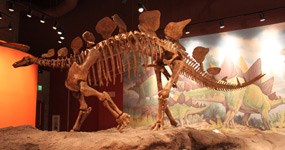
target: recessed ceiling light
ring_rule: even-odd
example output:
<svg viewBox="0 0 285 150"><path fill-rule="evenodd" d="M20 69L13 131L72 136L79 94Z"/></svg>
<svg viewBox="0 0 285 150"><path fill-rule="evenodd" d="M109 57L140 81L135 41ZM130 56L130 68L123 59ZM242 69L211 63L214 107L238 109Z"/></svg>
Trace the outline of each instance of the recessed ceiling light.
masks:
<svg viewBox="0 0 285 150"><path fill-rule="evenodd" d="M219 24L221 29L225 27L223 20L219 21Z"/></svg>
<svg viewBox="0 0 285 150"><path fill-rule="evenodd" d="M41 20L40 18L40 22L44 24L45 22L45 15L42 15Z"/></svg>
<svg viewBox="0 0 285 150"><path fill-rule="evenodd" d="M52 27L54 30L57 30L58 22L56 20L54 24Z"/></svg>
<svg viewBox="0 0 285 150"><path fill-rule="evenodd" d="M9 8L7 9L11 12L14 12L14 3L10 2Z"/></svg>
<svg viewBox="0 0 285 150"><path fill-rule="evenodd" d="M29 9L27 15L27 17L31 18L32 16L32 11L33 10Z"/></svg>

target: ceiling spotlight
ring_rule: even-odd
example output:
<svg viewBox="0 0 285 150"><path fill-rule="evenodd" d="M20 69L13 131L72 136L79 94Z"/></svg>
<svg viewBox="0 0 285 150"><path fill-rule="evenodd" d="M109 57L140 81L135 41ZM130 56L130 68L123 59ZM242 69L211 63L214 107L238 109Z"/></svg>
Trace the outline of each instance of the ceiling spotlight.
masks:
<svg viewBox="0 0 285 150"><path fill-rule="evenodd" d="M224 22L222 19L220 22L219 20L219 24L221 29L225 27Z"/></svg>
<svg viewBox="0 0 285 150"><path fill-rule="evenodd" d="M260 22L261 22L265 21L264 15L265 14L261 12L260 14L259 12Z"/></svg>
<svg viewBox="0 0 285 150"><path fill-rule="evenodd" d="M58 40L58 43L61 44L63 42L60 40Z"/></svg>
<svg viewBox="0 0 285 150"><path fill-rule="evenodd" d="M62 34L60 37L61 40L64 40L65 38Z"/></svg>
<svg viewBox="0 0 285 150"><path fill-rule="evenodd" d="M55 31L56 29L57 31L58 23L56 20L54 24L52 27Z"/></svg>
<svg viewBox="0 0 285 150"><path fill-rule="evenodd" d="M146 9L142 2L140 0L138 3L138 10L141 14L145 9L146 11Z"/></svg>
<svg viewBox="0 0 285 150"><path fill-rule="evenodd" d="M63 32L61 28L59 27L57 31L58 34L61 35L63 34Z"/></svg>
<svg viewBox="0 0 285 150"><path fill-rule="evenodd" d="M11 31L13 30L11 24L11 22L8 27L8 30Z"/></svg>
<svg viewBox="0 0 285 150"><path fill-rule="evenodd" d="M45 15L42 15L41 20L40 18L40 22L44 24L45 22Z"/></svg>
<svg viewBox="0 0 285 150"><path fill-rule="evenodd" d="M28 18L31 18L32 16L32 11L33 10L29 9L27 15Z"/></svg>
<svg viewBox="0 0 285 150"><path fill-rule="evenodd" d="M7 9L11 12L14 12L14 3L10 2L9 8Z"/></svg>
<svg viewBox="0 0 285 150"><path fill-rule="evenodd" d="M2 13L0 11L0 21L2 18Z"/></svg>

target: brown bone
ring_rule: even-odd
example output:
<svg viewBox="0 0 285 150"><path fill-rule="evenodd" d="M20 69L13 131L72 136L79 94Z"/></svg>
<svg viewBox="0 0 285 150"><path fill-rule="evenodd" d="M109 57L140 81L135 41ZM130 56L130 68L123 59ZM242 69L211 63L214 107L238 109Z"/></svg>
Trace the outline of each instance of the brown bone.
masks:
<svg viewBox="0 0 285 150"><path fill-rule="evenodd" d="M104 39L109 39L107 38L111 37L112 34L116 28L116 26L117 26L115 22L113 21L108 17L105 17L101 19L97 24L95 28L96 32L100 34Z"/></svg>
<svg viewBox="0 0 285 150"><path fill-rule="evenodd" d="M75 54L70 56L70 58L63 59L62 62L68 62L69 69L65 84L68 89L78 93L78 97L80 108L78 117L73 127L72 131L79 131L84 120L92 109L86 104L84 97L91 96L96 96L112 114L116 119L119 131L129 123L129 116L118 109L108 93L106 91L100 92L95 89L90 87L91 82L90 77L90 68L96 67L99 85L104 85L103 79L107 87L110 81L115 81L110 76L111 71L115 74L115 62L114 58L121 58L121 63L119 68L128 71L128 78L130 78L131 63L136 63L136 59L134 53L139 53L144 59L146 65L154 67L158 92L158 103L156 123L152 127L153 131L163 129L164 121L164 113L166 114L172 126L178 126L171 113L167 103L170 93L171 88L175 86L181 73L199 83L205 86L213 89L226 91L241 88L254 83L264 76L260 74L249 81L241 84L237 79L238 85L217 81L212 74L217 74L219 69L209 69L210 74L202 69L202 63L208 50L205 48L199 47L195 49L193 55L196 60L187 56L184 52L184 48L176 43L178 38L182 36L185 25L189 23L190 19L181 22L168 24L165 29L166 37L171 40L157 38L147 33L155 35L154 31L158 30L159 24L159 19L160 15L159 11L144 12L140 17L140 30L145 32L136 32L122 33L116 36L109 38L113 31L112 24L116 24L109 17L102 20L97 24L96 29L107 40L99 43L91 49L88 49L79 55L79 51L83 44L82 40L78 37L73 40L71 46ZM42 65L50 67L57 67L59 60L53 60L40 58L33 60L33 62ZM162 73L169 79L166 84L162 86ZM147 64L149 56L157 58L151 64ZM165 68L167 65L172 71L171 76ZM84 60L84 63L78 64L73 62ZM149 51L154 48L156 55ZM112 66L112 70L110 70L110 61Z"/></svg>
<svg viewBox="0 0 285 150"><path fill-rule="evenodd" d="M57 54L60 59L61 58L66 57L68 54L68 49L65 47L62 48L57 51Z"/></svg>
<svg viewBox="0 0 285 150"><path fill-rule="evenodd" d="M140 31L144 32L151 35L156 36L155 31L157 31L160 25L160 15L161 17L160 11L156 10L151 10L153 11L147 11L140 14L139 19L139 23L138 27Z"/></svg>
<svg viewBox="0 0 285 150"><path fill-rule="evenodd" d="M172 22L168 23L164 30L164 32L167 38L175 40L177 40L181 38L184 32L183 32L186 25L190 23L191 21L191 19L187 19L179 22Z"/></svg>
<svg viewBox="0 0 285 150"><path fill-rule="evenodd" d="M216 75L220 73L221 69L222 68L215 67L211 67L213 68L208 68L207 71L209 74Z"/></svg>
<svg viewBox="0 0 285 150"><path fill-rule="evenodd" d="M227 82L227 76L226 76L221 79L222 81Z"/></svg>
<svg viewBox="0 0 285 150"><path fill-rule="evenodd" d="M73 50L74 54L79 54L80 52L80 47L81 49L83 47L83 43L82 39L78 36L72 40L71 45L71 49Z"/></svg>
<svg viewBox="0 0 285 150"><path fill-rule="evenodd" d="M124 21L116 14L112 16L113 21L116 23L119 29L119 33L122 33L127 32L127 27Z"/></svg>
<svg viewBox="0 0 285 150"><path fill-rule="evenodd" d="M194 58L199 64L203 62L207 53L209 52L209 49L208 48L204 48L204 47L199 46L195 48L192 53L193 58Z"/></svg>
<svg viewBox="0 0 285 150"><path fill-rule="evenodd" d="M53 49L49 49L47 53L41 55L42 58L50 58L54 56L55 52L55 50Z"/></svg>
<svg viewBox="0 0 285 150"><path fill-rule="evenodd" d="M87 43L87 47L89 48L92 47L95 43L95 36L93 35L94 34L88 31L86 31L82 34L83 40Z"/></svg>

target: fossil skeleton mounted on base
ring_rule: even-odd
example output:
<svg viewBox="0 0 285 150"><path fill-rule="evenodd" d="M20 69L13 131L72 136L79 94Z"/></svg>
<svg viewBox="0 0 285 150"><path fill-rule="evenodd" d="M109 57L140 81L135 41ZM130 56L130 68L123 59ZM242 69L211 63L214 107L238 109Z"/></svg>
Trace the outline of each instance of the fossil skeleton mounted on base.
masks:
<svg viewBox="0 0 285 150"><path fill-rule="evenodd" d="M103 85L108 86L111 81L114 85L117 78L119 75L121 83L123 80L123 73L127 72L130 79L131 73L131 68L133 71L133 75L136 76L138 63L137 56L141 56L145 67L153 67L156 75L158 91L158 108L157 121L152 127L153 130L163 129L163 117L165 112L172 126L178 126L173 117L167 104L167 100L169 96L170 88L175 87L179 75L184 75L205 86L214 89L227 91L241 88L251 84L259 79L264 75L259 75L251 80L241 84L232 84L217 80L213 77L220 72L220 68L216 67L203 70L202 63L209 49L201 47L196 47L193 52L193 58L187 55L185 48L180 44L178 40L183 34L183 29L191 20L189 19L178 22L171 22L165 27L164 32L167 39L161 39L157 37L155 31L157 31L160 25L160 12L156 10L140 13L138 27L140 31L128 32L125 24L118 15L112 16L113 20L108 17L101 19L96 26L96 30L105 40L95 44L95 38L93 34L87 31L82 36L86 43L86 49L80 52L80 50L83 46L83 42L81 38L77 37L72 41L71 45L74 55L67 56L67 49L63 48L58 51L58 58L52 59L55 52L52 48L48 53L42 55L42 58L35 58L25 57L21 60L13 64L14 67L27 66L27 65L36 64L43 66L63 69L68 68L68 75L65 84L68 89L76 93L80 104L79 113L76 121L73 127L72 131L79 131L82 124L92 109L86 103L84 97L92 96L96 96L113 115L118 123L117 127L120 131L127 126L130 116L119 109L113 101L108 93L104 91L102 92L97 91L94 87ZM163 74L168 81L164 87L162 85L161 75ZM119 31L119 35L111 36L118 25ZM172 75L165 69L166 65L172 70ZM151 60L149 64L149 57Z"/></svg>

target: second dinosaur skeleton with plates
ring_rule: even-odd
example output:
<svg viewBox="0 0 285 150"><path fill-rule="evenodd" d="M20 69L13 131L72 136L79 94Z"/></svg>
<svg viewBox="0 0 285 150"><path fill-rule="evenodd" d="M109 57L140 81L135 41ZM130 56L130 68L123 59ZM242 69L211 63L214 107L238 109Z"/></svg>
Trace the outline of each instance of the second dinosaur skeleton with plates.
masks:
<svg viewBox="0 0 285 150"><path fill-rule="evenodd" d="M232 84L217 80L213 77L220 72L220 67L208 68L206 72L201 65L209 49L201 47L195 48L193 52L193 58L187 55L185 48L178 41L183 34L183 30L186 25L190 23L191 19L187 19L179 22L171 22L165 27L164 31L166 39L162 39L158 38L155 32L159 29L160 23L160 12L156 10L140 13L138 27L140 31L133 31L127 32L127 27L120 17L117 15L112 16L112 19L106 17L100 20L96 26L96 30L105 40L95 44L95 38L93 34L87 31L82 36L84 40L87 44L86 49L80 52L83 46L83 42L81 38L77 37L72 41L71 45L74 55L67 56L67 49L63 48L59 50L57 59L52 59L54 51L52 50L38 58L26 57L12 65L15 67L25 66L35 64L55 68L69 68L65 84L67 88L75 93L77 93L80 105L80 110L76 121L73 127L72 131L79 131L83 122L91 111L91 107L88 107L84 97L92 96L96 96L112 114L115 117L118 124L117 129L122 130L129 122L130 115L122 112L113 101L109 94L105 91L101 92L97 91L94 87L103 85L108 86L111 81L115 85L116 77L119 77L121 82L123 81L123 73L127 72L129 79L132 74L136 76L139 61L137 59L137 55L141 56L145 67L153 67L156 75L158 92L158 107L157 120L152 127L153 130L163 129L164 123L164 112L170 120L171 125L178 126L172 115L167 104L170 90L172 87L176 87L176 83L179 75L184 75L205 86L211 88L224 91L238 89L242 88L251 84L262 77L264 75L258 75L250 81L240 84ZM163 88L161 77L162 73L168 80ZM119 35L111 36L117 26L119 29ZM172 70L171 74L165 69L166 65Z"/></svg>

